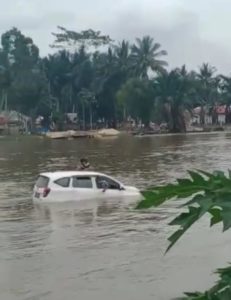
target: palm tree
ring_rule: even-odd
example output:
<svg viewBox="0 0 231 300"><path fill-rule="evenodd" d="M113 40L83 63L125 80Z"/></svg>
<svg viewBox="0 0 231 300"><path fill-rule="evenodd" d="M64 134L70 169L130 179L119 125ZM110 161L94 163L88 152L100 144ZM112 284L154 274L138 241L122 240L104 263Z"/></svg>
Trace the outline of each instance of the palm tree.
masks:
<svg viewBox="0 0 231 300"><path fill-rule="evenodd" d="M221 75L220 78L220 84L221 96L224 102L225 103L229 105L231 105L231 77Z"/></svg>
<svg viewBox="0 0 231 300"><path fill-rule="evenodd" d="M126 108L129 114L133 119L137 120L141 120L145 127L145 128L149 128L149 125L153 111L154 107L155 93L154 87L152 81L144 79L142 80L138 78L132 78L127 81L122 87L117 94L117 99L120 106Z"/></svg>
<svg viewBox="0 0 231 300"><path fill-rule="evenodd" d="M10 73L6 55L0 49L0 110L3 109L7 110L8 104L8 91L10 87L11 83Z"/></svg>
<svg viewBox="0 0 231 300"><path fill-rule="evenodd" d="M229 124L231 121L231 113L230 109L231 101L231 77L221 75L219 76L220 80L220 84L219 85L222 102L224 104L226 104L226 120Z"/></svg>
<svg viewBox="0 0 231 300"><path fill-rule="evenodd" d="M85 131L86 127L86 108L88 108L89 112L89 120L90 128L92 131L93 125L93 106L96 102L95 94L90 90L86 89L83 88L79 93L79 97L81 101L82 110L82 114L83 128Z"/></svg>
<svg viewBox="0 0 231 300"><path fill-rule="evenodd" d="M154 82L155 87L157 96L156 103L158 108L164 116L168 124L169 128L171 132L186 132L185 115L185 110L191 111L193 106L192 95L193 95L192 84L190 76L184 69L176 69L168 73L166 72L157 77Z"/></svg>
<svg viewBox="0 0 231 300"><path fill-rule="evenodd" d="M145 36L141 39L137 37L136 42L137 43L132 46L132 57L134 65L134 70L136 75L144 79L147 79L149 70L160 73L164 71L165 71L165 67L168 65L166 61L159 59L163 56L167 55L167 52L164 50L160 50L161 46L159 43L155 43L153 38L149 36Z"/></svg>
<svg viewBox="0 0 231 300"><path fill-rule="evenodd" d="M7 110L8 106L7 100L8 98L6 79L6 72L5 68L1 65L0 66L0 89L1 93L0 98L0 111L3 110Z"/></svg>
<svg viewBox="0 0 231 300"><path fill-rule="evenodd" d="M117 66L120 71L124 73L128 73L131 69L132 63L131 65L130 47L129 42L128 42L124 40L122 42L115 46L115 52L114 50Z"/></svg>
<svg viewBox="0 0 231 300"><path fill-rule="evenodd" d="M115 74L116 70L116 58L114 53L111 47L109 47L107 53L96 53L93 57L93 63L95 71L95 79L97 87L97 92L100 93L103 91L105 86L110 78Z"/></svg>
<svg viewBox="0 0 231 300"><path fill-rule="evenodd" d="M70 58L70 54L66 51L63 50L53 55L49 55L49 56L43 59L43 67L48 83L49 97L54 100L51 102L55 102L56 109L58 112L59 108L64 109L65 103L64 99L62 99L62 91L69 82L70 81L67 75L70 73L71 63Z"/></svg>
<svg viewBox="0 0 231 300"><path fill-rule="evenodd" d="M82 111L82 119L83 129L86 130L86 116L88 113L85 108L89 108L90 122L92 128L92 106L93 90L92 90L94 78L94 66L92 62L90 54L87 53L84 47L81 47L79 51L75 53L72 64L71 76L71 80L73 88L73 93L75 97L74 98L78 101L73 101L73 105L74 104L78 111Z"/></svg>
<svg viewBox="0 0 231 300"><path fill-rule="evenodd" d="M128 72L130 64L129 46L127 42L123 41L120 45L114 47L113 49L109 48L107 53L101 53L95 57L94 62L96 72L94 82L96 92L98 101L98 113L100 118L103 118L109 122L113 122L115 127L118 115L118 111L116 95L118 91L126 80L128 76Z"/></svg>
<svg viewBox="0 0 231 300"><path fill-rule="evenodd" d="M199 72L197 75L197 89L198 103L201 107L201 124L204 125L205 121L205 111L208 110L212 110L214 106L217 102L219 99L219 86L220 78L216 76L215 77L216 68L212 66L211 66L207 63L205 63L200 67Z"/></svg>

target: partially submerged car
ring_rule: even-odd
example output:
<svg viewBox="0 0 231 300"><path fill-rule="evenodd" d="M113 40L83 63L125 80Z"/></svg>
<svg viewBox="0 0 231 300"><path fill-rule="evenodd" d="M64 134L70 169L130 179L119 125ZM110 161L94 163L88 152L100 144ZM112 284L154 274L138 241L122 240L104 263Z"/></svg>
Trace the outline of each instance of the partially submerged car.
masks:
<svg viewBox="0 0 231 300"><path fill-rule="evenodd" d="M109 198L117 198L133 196L141 196L140 191L136 187L128 186L124 185L117 180L111 177L101 173L85 171L59 171L57 172L51 172L41 173L38 177L33 190L33 200L43 202L77 201L86 199Z"/></svg>

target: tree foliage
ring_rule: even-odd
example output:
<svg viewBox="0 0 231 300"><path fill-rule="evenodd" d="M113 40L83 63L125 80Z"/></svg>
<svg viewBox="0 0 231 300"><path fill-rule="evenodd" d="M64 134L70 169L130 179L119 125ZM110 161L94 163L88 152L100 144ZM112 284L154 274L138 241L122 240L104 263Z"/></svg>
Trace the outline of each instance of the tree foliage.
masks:
<svg viewBox="0 0 231 300"><path fill-rule="evenodd" d="M33 43L32 39L25 36L17 29L13 28L2 35L1 39L2 47L0 51L0 59L3 71L0 82L0 89L2 90L2 94L7 95L9 106L24 113L32 113L36 105L48 98L47 91L47 80L43 71L38 47Z"/></svg>
<svg viewBox="0 0 231 300"><path fill-rule="evenodd" d="M191 111L194 105L194 98L196 93L195 86L195 79L192 74L187 72L185 66L180 69L176 69L169 72L164 72L153 81L156 87L156 98L160 107L162 108L162 111L165 111L166 120L169 125L170 131L175 132L185 132L186 130L185 118L184 114L186 110Z"/></svg>
<svg viewBox="0 0 231 300"><path fill-rule="evenodd" d="M17 28L13 28L2 34L0 50L0 106L7 99L8 109L15 109L30 115L40 113L48 115L51 111L63 114L70 112L78 112L79 120L83 121L81 90L87 90L94 95L94 103L91 113L87 108L85 118L88 123L92 116L95 121L100 119L109 124L125 121L128 117L132 117L137 122L141 121L148 125L150 121L161 123L167 123L171 132L185 132L186 128L185 117L185 112L190 113L196 106L201 106L201 123L204 123L205 113L214 106L220 104L231 105L231 81L229 76L216 75L216 69L208 64L204 64L196 71L189 71L184 67L166 71L167 64L166 57L167 53L155 39L149 36L139 37L133 42L126 41L114 42L110 37L92 29L77 32L63 27L58 27L58 33L53 33L54 41L52 47L56 50L42 59L39 54L39 50L31 38L26 36ZM227 121L231 122L231 114L227 112ZM138 94L134 94L132 87L137 88ZM214 121L218 120L215 114Z"/></svg>
<svg viewBox="0 0 231 300"><path fill-rule="evenodd" d="M165 67L168 65L166 61L159 59L163 56L167 56L167 51L163 50L160 50L161 46L159 43L155 43L153 38L149 36L145 36L141 39L137 37L136 42L132 47L132 57L136 74L142 78L148 78L148 73L150 70L154 72L159 72L161 73L165 71Z"/></svg>
<svg viewBox="0 0 231 300"><path fill-rule="evenodd" d="M231 226L231 170L227 176L224 172L218 171L210 173L199 170L197 171L189 171L189 178L182 179L178 179L177 183L169 184L162 186L150 188L143 193L144 199L137 206L138 209L145 209L158 206L167 201L180 199L185 200L181 205L180 208L186 208L186 210L176 217L169 225L174 226L178 226L178 229L168 238L169 244L167 251L174 245L191 226L206 214L210 215L210 225L211 227L219 223L223 223L223 231L227 231ZM217 271L220 277L220 279L214 287L204 293L187 293L186 297L178 299L203 300L222 300L231 299L231 266Z"/></svg>
<svg viewBox="0 0 231 300"><path fill-rule="evenodd" d="M95 31L91 29L85 30L78 32L64 28L65 27L58 26L58 28L60 32L58 33L52 33L55 38L55 39L54 43L50 46L53 48L64 49L72 49L76 50L80 47L84 46L85 47L97 47L109 44L112 41L109 36L105 35L101 35L101 31Z"/></svg>
<svg viewBox="0 0 231 300"><path fill-rule="evenodd" d="M119 102L126 110L129 115L134 118L139 118L142 122L144 124L148 127L152 112L154 108L154 88L152 84L147 80L134 79L130 79L125 83L117 94L117 98Z"/></svg>

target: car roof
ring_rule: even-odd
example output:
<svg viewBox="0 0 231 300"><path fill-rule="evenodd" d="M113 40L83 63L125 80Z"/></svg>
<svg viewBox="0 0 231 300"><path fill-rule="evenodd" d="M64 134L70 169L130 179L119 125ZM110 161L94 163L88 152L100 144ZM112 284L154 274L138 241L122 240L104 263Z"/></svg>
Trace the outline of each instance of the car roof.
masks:
<svg viewBox="0 0 231 300"><path fill-rule="evenodd" d="M80 176L104 176L111 177L102 173L90 171L57 171L53 172L46 172L40 173L40 176L44 176L48 177L53 180L59 178L65 177Z"/></svg>

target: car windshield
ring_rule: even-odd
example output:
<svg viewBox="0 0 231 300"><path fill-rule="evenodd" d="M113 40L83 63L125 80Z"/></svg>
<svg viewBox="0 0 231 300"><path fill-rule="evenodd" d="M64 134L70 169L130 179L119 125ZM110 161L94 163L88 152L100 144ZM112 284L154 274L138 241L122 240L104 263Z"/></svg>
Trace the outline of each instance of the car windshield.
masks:
<svg viewBox="0 0 231 300"><path fill-rule="evenodd" d="M49 178L45 176L42 176L40 175L37 180L36 182L36 186L39 188L45 188L47 187L49 182Z"/></svg>

